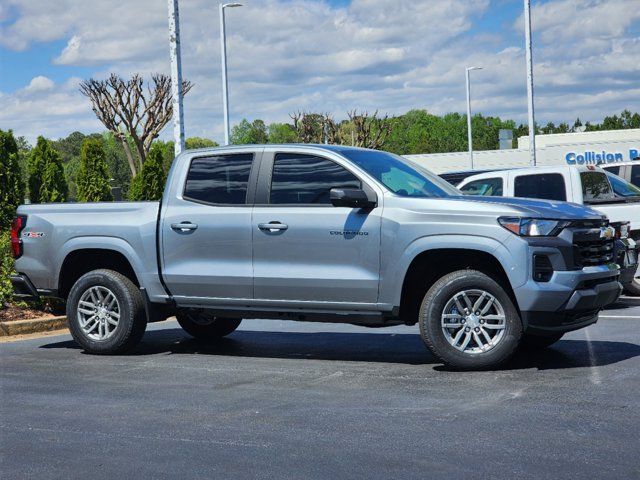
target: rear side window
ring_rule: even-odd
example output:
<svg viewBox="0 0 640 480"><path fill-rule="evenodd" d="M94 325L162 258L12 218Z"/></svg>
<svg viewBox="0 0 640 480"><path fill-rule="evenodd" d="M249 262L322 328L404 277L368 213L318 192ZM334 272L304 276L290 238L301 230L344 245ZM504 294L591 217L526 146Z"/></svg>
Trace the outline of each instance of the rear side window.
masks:
<svg viewBox="0 0 640 480"><path fill-rule="evenodd" d="M601 167L605 170L615 175L619 175L620 173L620 166L611 166L609 167Z"/></svg>
<svg viewBox="0 0 640 480"><path fill-rule="evenodd" d="M336 163L326 159L310 155L282 153L275 155L272 178L270 204L330 204L330 190L335 187L354 188L361 188L361 183L357 177Z"/></svg>
<svg viewBox="0 0 640 480"><path fill-rule="evenodd" d="M596 171L580 172L584 203L596 202L604 200L611 200L615 198L615 196L608 179L605 173Z"/></svg>
<svg viewBox="0 0 640 480"><path fill-rule="evenodd" d="M222 155L211 157L193 158L187 176L183 197L189 200L211 204L225 204L230 205L245 204L249 177L253 161L253 153Z"/></svg>
<svg viewBox="0 0 640 480"><path fill-rule="evenodd" d="M631 169L631 173L630 182L636 186L640 186L640 165L633 165Z"/></svg>
<svg viewBox="0 0 640 480"><path fill-rule="evenodd" d="M545 174L523 175L515 177L514 192L514 196L518 197L542 199L548 200L567 201L565 183L562 174L551 173L553 174Z"/></svg>
<svg viewBox="0 0 640 480"><path fill-rule="evenodd" d="M503 196L503 178L489 178L487 179L482 179L471 182L459 189L469 195L496 196Z"/></svg>

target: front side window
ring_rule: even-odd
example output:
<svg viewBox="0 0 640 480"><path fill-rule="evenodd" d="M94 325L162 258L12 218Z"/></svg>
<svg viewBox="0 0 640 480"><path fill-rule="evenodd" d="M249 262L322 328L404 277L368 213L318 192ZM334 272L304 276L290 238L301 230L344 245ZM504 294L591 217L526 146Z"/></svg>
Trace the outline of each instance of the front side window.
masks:
<svg viewBox="0 0 640 480"><path fill-rule="evenodd" d="M238 205L246 203L247 188L253 160L253 153L221 155L210 157L193 158L187 176L183 197L188 200L212 204Z"/></svg>
<svg viewBox="0 0 640 480"><path fill-rule="evenodd" d="M584 203L596 203L600 201L606 201L616 199L607 176L605 173L596 171L580 172Z"/></svg>
<svg viewBox="0 0 640 480"><path fill-rule="evenodd" d="M313 155L290 153L280 153L275 155L272 178L270 197L270 204L287 204L330 205L330 189L335 188L363 188L360 180L354 175L335 162Z"/></svg>
<svg viewBox="0 0 640 480"><path fill-rule="evenodd" d="M499 178L490 178L473 181L460 188L464 193L470 195L493 196L503 196L503 179L498 177Z"/></svg>
<svg viewBox="0 0 640 480"><path fill-rule="evenodd" d="M526 175L516 176L514 184L514 196L517 197L543 199L547 200L566 201L566 191L564 179L561 174L553 173L551 174L542 174Z"/></svg>
<svg viewBox="0 0 640 480"><path fill-rule="evenodd" d="M634 185L615 175L607 173L607 175L616 196L623 197L640 197L640 188Z"/></svg>

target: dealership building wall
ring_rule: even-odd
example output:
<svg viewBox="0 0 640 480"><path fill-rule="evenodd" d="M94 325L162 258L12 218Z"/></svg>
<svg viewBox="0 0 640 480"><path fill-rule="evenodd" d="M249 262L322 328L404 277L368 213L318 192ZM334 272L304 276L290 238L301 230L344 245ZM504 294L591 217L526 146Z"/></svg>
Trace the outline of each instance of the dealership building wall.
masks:
<svg viewBox="0 0 640 480"><path fill-rule="evenodd" d="M541 135L536 136L537 165L541 166L560 165L582 165L628 161L640 155L640 129L604 131ZM529 137L520 137L517 141L518 148L500 150L474 151L474 168L480 170L484 169L524 167L530 166L529 145ZM406 157L437 173L466 170L470 170L469 152L451 152L453 153L406 155Z"/></svg>

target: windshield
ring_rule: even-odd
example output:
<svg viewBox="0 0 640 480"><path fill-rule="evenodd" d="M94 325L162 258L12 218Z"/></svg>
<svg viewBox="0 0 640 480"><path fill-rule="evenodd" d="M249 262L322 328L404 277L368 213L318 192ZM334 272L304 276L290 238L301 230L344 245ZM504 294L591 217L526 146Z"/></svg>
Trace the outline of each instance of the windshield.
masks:
<svg viewBox="0 0 640 480"><path fill-rule="evenodd" d="M387 152L367 150L345 149L340 153L361 168L395 194L404 197L419 197L426 198L439 197L458 196L462 193L437 176L423 168L413 164L398 156Z"/></svg>
<svg viewBox="0 0 640 480"><path fill-rule="evenodd" d="M607 175L614 191L617 196L626 197L640 197L640 188L628 182L623 179L612 173L607 172Z"/></svg>
<svg viewBox="0 0 640 480"><path fill-rule="evenodd" d="M612 190L611 186L605 173L601 171L589 171L580 173L583 193L583 200L585 204L604 202L615 200L615 196Z"/></svg>

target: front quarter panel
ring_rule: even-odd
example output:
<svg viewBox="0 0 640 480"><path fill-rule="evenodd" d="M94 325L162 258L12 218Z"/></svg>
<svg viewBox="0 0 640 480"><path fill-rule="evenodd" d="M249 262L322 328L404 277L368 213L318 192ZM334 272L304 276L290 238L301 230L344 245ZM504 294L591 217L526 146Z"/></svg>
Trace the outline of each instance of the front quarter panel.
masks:
<svg viewBox="0 0 640 480"><path fill-rule="evenodd" d="M413 200L404 198L390 197L385 200L385 212L382 225L380 303L384 304L399 305L405 276L413 260L423 252L436 249L464 249L480 251L493 255L503 267L514 289L526 282L528 268L526 251L527 243L500 227L496 219L505 213L504 209L497 205L495 211L471 202L462 202L445 199L425 199Z"/></svg>

